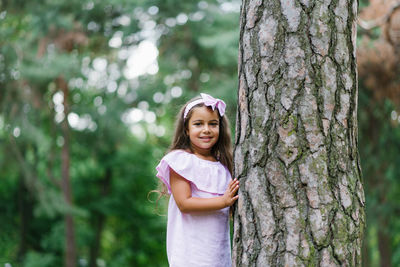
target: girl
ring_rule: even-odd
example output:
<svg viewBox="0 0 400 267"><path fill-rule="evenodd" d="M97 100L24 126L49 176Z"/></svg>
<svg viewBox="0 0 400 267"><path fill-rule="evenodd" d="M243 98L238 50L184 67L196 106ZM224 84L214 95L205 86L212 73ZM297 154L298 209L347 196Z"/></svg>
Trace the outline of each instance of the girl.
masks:
<svg viewBox="0 0 400 267"><path fill-rule="evenodd" d="M231 267L229 228L229 207L239 198L236 194L239 187L239 181L231 179L232 169L232 155L230 133L228 121L225 115L225 103L221 100L206 94L201 94L201 97L188 102L181 110L178 116L175 135L169 153L164 156L157 167L157 175L167 188L169 194L173 193L169 200L168 213L167 236L167 254L170 267Z"/></svg>

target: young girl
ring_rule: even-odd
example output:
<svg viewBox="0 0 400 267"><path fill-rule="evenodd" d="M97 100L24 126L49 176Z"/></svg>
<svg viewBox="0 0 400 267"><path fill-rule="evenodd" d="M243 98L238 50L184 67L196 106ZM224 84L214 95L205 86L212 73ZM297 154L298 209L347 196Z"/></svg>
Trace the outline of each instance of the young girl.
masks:
<svg viewBox="0 0 400 267"><path fill-rule="evenodd" d="M164 156L157 167L157 176L166 186L169 194L173 193L169 200L168 213L167 238L167 254L170 267L231 267L229 224L229 207L239 198L236 194L239 187L239 181L231 179L232 169L232 154L230 132L228 121L225 115L225 103L221 100L206 94L201 94L201 97L190 101L183 107L178 116L175 135L169 153Z"/></svg>

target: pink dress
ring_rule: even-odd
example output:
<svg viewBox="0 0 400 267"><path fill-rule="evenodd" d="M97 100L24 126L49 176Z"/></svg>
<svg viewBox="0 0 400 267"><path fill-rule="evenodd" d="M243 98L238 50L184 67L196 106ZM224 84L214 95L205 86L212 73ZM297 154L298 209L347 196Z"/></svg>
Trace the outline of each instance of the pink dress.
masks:
<svg viewBox="0 0 400 267"><path fill-rule="evenodd" d="M232 177L226 167L219 162L214 162L202 159L191 153L181 150L174 150L164 156L157 167L157 177L161 179L166 185L171 196L169 202L168 213L167 236L167 254L170 267L231 267L231 256L229 226L229 207L217 211L203 212L182 213L179 209L171 193L170 182L170 168L190 182L193 197L209 198L223 195Z"/></svg>

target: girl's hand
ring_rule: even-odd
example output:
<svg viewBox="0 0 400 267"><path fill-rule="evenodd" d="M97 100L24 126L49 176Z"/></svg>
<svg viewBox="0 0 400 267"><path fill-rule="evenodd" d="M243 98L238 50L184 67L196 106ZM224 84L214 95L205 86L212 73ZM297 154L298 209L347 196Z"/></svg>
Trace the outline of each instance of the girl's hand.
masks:
<svg viewBox="0 0 400 267"><path fill-rule="evenodd" d="M189 181L182 177L170 168L170 177L171 191L174 199L177 205L181 212L185 213L194 212L213 211L222 209L232 205L239 197L235 195L239 188L239 183L237 179L231 180L226 191L224 195L211 198L206 198L192 197L191 186Z"/></svg>
<svg viewBox="0 0 400 267"><path fill-rule="evenodd" d="M236 177L234 180L231 180L226 191L222 197L224 204L225 208L226 207L232 206L239 196L234 194L238 193L237 192L239 188L239 182Z"/></svg>

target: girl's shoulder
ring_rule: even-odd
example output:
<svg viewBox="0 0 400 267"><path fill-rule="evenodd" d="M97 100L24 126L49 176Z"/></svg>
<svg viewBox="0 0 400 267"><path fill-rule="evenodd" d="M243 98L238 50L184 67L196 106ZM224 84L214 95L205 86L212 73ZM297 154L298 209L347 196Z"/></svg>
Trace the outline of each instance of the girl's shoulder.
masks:
<svg viewBox="0 0 400 267"><path fill-rule="evenodd" d="M202 165L206 164L215 165L223 165L218 161L214 161L203 159L197 156L189 151L182 149L176 149L171 151L164 156L164 159L167 159L181 161L186 161L184 162L190 161L193 163L198 163Z"/></svg>
<svg viewBox="0 0 400 267"><path fill-rule="evenodd" d="M170 151L164 156L178 155L182 155L189 154L190 152L183 149L175 149Z"/></svg>
<svg viewBox="0 0 400 267"><path fill-rule="evenodd" d="M165 160L174 160L172 161L178 160L182 160L182 159L190 157L189 154L190 153L186 151L181 149L176 149L168 152L163 158Z"/></svg>
<svg viewBox="0 0 400 267"><path fill-rule="evenodd" d="M200 190L213 193L223 194L229 183L231 176L229 172L224 165L223 165L218 161L211 161L200 158L190 152L180 149L172 150L163 157L160 163L157 167L157 177L161 178L169 186L169 169L172 169L182 177L196 185L196 187Z"/></svg>

